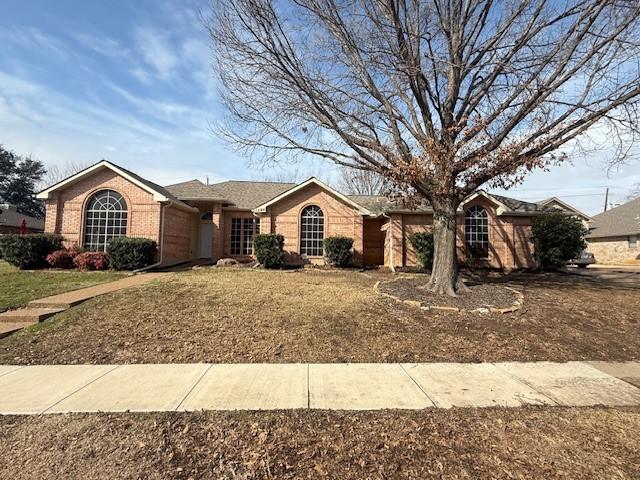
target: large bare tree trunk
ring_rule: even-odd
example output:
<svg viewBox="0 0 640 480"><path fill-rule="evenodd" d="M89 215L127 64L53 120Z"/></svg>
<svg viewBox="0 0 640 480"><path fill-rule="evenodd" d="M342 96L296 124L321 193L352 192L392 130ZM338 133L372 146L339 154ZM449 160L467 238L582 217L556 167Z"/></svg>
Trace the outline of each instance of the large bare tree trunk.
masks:
<svg viewBox="0 0 640 480"><path fill-rule="evenodd" d="M456 246L456 210L459 202L451 197L434 201L433 205L434 213L433 229L434 239L434 259L430 281L427 288L436 294L453 296L457 296L457 292L467 289L458 278L458 270Z"/></svg>

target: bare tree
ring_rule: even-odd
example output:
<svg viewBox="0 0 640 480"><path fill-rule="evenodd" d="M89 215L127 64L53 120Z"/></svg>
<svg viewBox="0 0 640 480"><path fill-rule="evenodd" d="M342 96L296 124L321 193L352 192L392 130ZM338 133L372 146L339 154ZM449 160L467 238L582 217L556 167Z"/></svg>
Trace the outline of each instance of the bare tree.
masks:
<svg viewBox="0 0 640 480"><path fill-rule="evenodd" d="M339 177L337 181L337 189L343 193L354 195L383 195L387 189L387 181L383 176L372 170L364 170L354 169L347 167L341 167Z"/></svg>
<svg viewBox="0 0 640 480"><path fill-rule="evenodd" d="M51 186L63 180L68 177L73 175L90 166L91 162L76 161L70 160L62 165L52 165L46 168L46 172L41 182L41 187L44 188Z"/></svg>
<svg viewBox="0 0 640 480"><path fill-rule="evenodd" d="M428 199L434 210L435 259L429 288L436 293L454 295L463 285L458 281L455 239L456 211L462 200L481 186L506 187L519 183L530 170L565 160L566 149L595 129L612 128L611 142L618 142L620 158L638 134L640 3L633 0L215 0L207 24L216 56L216 65L227 115L221 131L239 148L267 162L301 153L314 154L344 166L377 172L401 187L408 196Z"/></svg>

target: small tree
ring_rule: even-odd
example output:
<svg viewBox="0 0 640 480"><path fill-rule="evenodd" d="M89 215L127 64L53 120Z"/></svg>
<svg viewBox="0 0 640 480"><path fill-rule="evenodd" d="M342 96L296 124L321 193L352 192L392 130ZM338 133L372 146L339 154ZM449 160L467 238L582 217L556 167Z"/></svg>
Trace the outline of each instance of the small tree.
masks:
<svg viewBox="0 0 640 480"><path fill-rule="evenodd" d="M535 218L532 229L532 238L535 249L534 255L541 268L548 270L560 268L570 260L577 257L586 247L585 237L588 231L578 218L560 212L546 213Z"/></svg>
<svg viewBox="0 0 640 480"><path fill-rule="evenodd" d="M15 205L20 213L40 218L44 216L44 206L42 202L34 197L36 190L36 185L40 183L45 173L44 165L40 161L17 155L11 151L4 149L0 144L0 203L6 203Z"/></svg>

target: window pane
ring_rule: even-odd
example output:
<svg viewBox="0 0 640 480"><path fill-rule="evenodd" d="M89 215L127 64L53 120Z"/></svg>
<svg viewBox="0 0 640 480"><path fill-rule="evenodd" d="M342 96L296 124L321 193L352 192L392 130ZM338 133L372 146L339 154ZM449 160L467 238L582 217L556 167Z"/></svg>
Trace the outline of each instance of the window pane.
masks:
<svg viewBox="0 0 640 480"><path fill-rule="evenodd" d="M481 258L487 258L489 253L488 212L483 208L478 206L474 206L466 211L465 218L465 244L473 253Z"/></svg>
<svg viewBox="0 0 640 480"><path fill-rule="evenodd" d="M305 207L301 213L301 221L300 254L311 256L323 256L323 251L322 243L324 238L324 216L322 211L318 206L313 205Z"/></svg>
<svg viewBox="0 0 640 480"><path fill-rule="evenodd" d="M113 238L126 235L127 219L127 206L125 200L119 193L112 190L102 190L93 195L91 199L87 202L87 209L85 213L84 244L85 249L92 251L105 251L109 241Z"/></svg>

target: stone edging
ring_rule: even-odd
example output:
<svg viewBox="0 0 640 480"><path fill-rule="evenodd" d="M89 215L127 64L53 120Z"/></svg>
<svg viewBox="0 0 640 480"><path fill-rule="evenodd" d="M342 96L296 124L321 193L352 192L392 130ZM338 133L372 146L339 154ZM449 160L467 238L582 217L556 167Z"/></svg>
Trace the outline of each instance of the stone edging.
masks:
<svg viewBox="0 0 640 480"><path fill-rule="evenodd" d="M467 309L458 307L431 305L422 305L422 302L414 300L403 300L395 296L385 292L382 292L379 287L381 283L389 283L401 280L405 278L412 278L410 277L401 277L396 279L383 282L377 281L373 287L376 292L382 295L404 304L426 311L460 312L466 312L482 314L485 313L510 313L519 310L524 303L524 295L519 291L511 287L505 286L500 286L515 293L516 299L511 306L502 308L488 307L483 307L472 309Z"/></svg>

